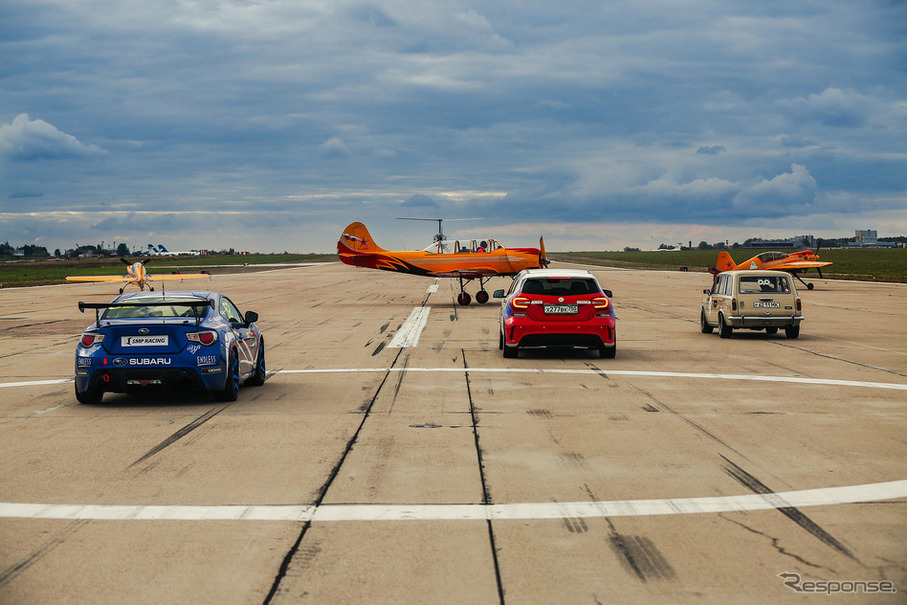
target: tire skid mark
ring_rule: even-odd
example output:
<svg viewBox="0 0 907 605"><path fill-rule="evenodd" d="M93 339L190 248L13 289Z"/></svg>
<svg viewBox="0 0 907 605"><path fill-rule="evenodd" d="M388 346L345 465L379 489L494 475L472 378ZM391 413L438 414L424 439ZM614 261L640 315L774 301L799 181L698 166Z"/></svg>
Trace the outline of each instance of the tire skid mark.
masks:
<svg viewBox="0 0 907 605"><path fill-rule="evenodd" d="M409 353L404 360L402 369L399 373L396 383L394 387L393 396L387 413L388 417L392 412L394 406L398 397L403 381L406 375L406 370L410 357Z"/></svg>
<svg viewBox="0 0 907 605"><path fill-rule="evenodd" d="M132 468L163 450L188 434L230 406L226 405L221 407L210 410L192 421L155 446L140 458L128 466L127 469Z"/></svg>
<svg viewBox="0 0 907 605"><path fill-rule="evenodd" d="M346 445L338 460L320 489L313 505L315 509L321 506L331 485L338 475L341 468L350 453L371 413L373 407L403 351L401 348L395 356L363 412L360 423ZM304 539L313 522L308 519L303 525L297 538L282 560L270 589L264 600L262 605L269 605L277 594L291 564L299 552ZM311 554L305 561L306 566L315 555ZM309 551L303 550L304 556Z"/></svg>
<svg viewBox="0 0 907 605"><path fill-rule="evenodd" d="M794 506L783 506L784 502L773 502L776 509L803 529L828 546L858 563L862 564L848 548ZM719 454L726 463L722 468L728 475L755 493L765 495L774 500L783 500L775 492L755 477L723 455Z"/></svg>
<svg viewBox="0 0 907 605"><path fill-rule="evenodd" d="M637 577L641 582L646 583L650 580L675 580L676 573L671 565L650 539L644 536L630 535L623 535L618 531L610 517L606 516L604 518L609 527L609 545L625 569ZM585 490L593 502L600 502L588 485L584 485Z"/></svg>
<svg viewBox="0 0 907 605"><path fill-rule="evenodd" d="M68 537L74 534L89 521L86 520L79 520L68 525L56 535L23 559L9 567L0 574L0 589L14 579L21 573L25 571L44 557L57 547L63 544Z"/></svg>
<svg viewBox="0 0 907 605"><path fill-rule="evenodd" d="M491 498L486 479L478 429L478 423L475 405L471 391L471 383L468 364L466 358L465 349L461 349L471 420L483 497L483 504L487 506L493 503ZM492 520L490 518L486 520L498 594L499 605L505 604L504 591Z"/></svg>
<svg viewBox="0 0 907 605"><path fill-rule="evenodd" d="M850 364L903 377L907 377L907 374L893 370L859 362L828 354L823 353L813 350L779 341L770 341L774 344L784 347L794 349L832 360Z"/></svg>

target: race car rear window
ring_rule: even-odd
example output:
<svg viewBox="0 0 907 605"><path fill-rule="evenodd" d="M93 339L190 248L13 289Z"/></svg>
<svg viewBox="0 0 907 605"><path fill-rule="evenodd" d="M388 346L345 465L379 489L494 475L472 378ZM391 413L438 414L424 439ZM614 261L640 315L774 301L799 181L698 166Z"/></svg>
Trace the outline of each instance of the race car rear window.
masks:
<svg viewBox="0 0 907 605"><path fill-rule="evenodd" d="M180 301L174 301L170 304L159 306L132 306L126 305L109 307L102 316L103 319L110 319L157 318L157 317L168 318L205 316L207 308L200 308L185 304L180 304Z"/></svg>
<svg viewBox="0 0 907 605"><path fill-rule="evenodd" d="M785 276L741 276L739 280L739 294L765 293L790 293L789 279Z"/></svg>
<svg viewBox="0 0 907 605"><path fill-rule="evenodd" d="M553 278L533 278L527 279L522 288L522 293L527 294L534 294L558 296L583 295L598 293L600 292L599 288L595 280L587 278Z"/></svg>

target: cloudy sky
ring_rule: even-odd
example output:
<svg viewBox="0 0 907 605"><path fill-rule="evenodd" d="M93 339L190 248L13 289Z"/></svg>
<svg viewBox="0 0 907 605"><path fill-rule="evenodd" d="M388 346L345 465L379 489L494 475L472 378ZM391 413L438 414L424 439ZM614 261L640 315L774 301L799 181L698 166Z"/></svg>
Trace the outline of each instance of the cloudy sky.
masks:
<svg viewBox="0 0 907 605"><path fill-rule="evenodd" d="M565 0L473 1L361 0L3 0L0 4L0 241L65 249L80 244L124 242L136 249L152 241L173 249L230 248L258 251L331 252L344 225L360 219L385 248L419 248L431 241L432 224L397 221L398 216L482 219L445 224L448 236L489 235L511 245L530 245L544 234L549 250L652 248L663 242L740 241L749 236L852 236L855 229L876 228L880 236L907 234L907 5L901 0Z"/></svg>

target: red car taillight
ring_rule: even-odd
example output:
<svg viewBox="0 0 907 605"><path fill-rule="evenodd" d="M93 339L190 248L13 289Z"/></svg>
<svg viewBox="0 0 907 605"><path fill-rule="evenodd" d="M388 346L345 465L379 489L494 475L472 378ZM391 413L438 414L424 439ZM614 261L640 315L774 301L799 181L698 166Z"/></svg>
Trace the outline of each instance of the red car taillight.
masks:
<svg viewBox="0 0 907 605"><path fill-rule="evenodd" d="M85 333L81 336L80 341L81 345L86 348L93 346L93 345L101 342L104 338L104 334Z"/></svg>
<svg viewBox="0 0 907 605"><path fill-rule="evenodd" d="M186 336L189 341L197 342L208 347L217 341L217 333L213 331L200 331L202 332L187 333Z"/></svg>
<svg viewBox="0 0 907 605"><path fill-rule="evenodd" d="M610 305L610 300L606 297L596 297L591 300L591 302L594 308L598 310L603 310L608 309Z"/></svg>
<svg viewBox="0 0 907 605"><path fill-rule="evenodd" d="M531 299L524 297L516 297L511 300L510 304L513 308L523 310L527 309L531 303Z"/></svg>

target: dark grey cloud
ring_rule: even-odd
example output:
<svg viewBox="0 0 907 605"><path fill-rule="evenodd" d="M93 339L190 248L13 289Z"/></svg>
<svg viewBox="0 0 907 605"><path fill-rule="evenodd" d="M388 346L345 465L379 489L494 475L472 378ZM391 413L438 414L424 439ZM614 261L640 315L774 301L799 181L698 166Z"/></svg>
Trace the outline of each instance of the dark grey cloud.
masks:
<svg viewBox="0 0 907 605"><path fill-rule="evenodd" d="M352 220L366 220L410 240L425 230L390 219L400 210L427 209L440 216L483 216L489 228L530 221L559 232L559 225L623 223L626 237L635 237L634 224L692 224L773 229L796 223L799 229L844 225L858 213L880 217L879 231L907 229L907 161L904 157L907 37L902 34L907 12L902 3L854 3L843 0L688 2L673 8L661 2L484 2L344 1L316 4L279 0L262 4L222 0L174 5L133 1L70 2L7 0L0 11L0 79L0 227L11 239L72 237L52 226L64 219L97 239L167 237L191 239L171 247L260 247L332 249L336 232ZM204 213L217 213L216 227L197 219Z"/></svg>

